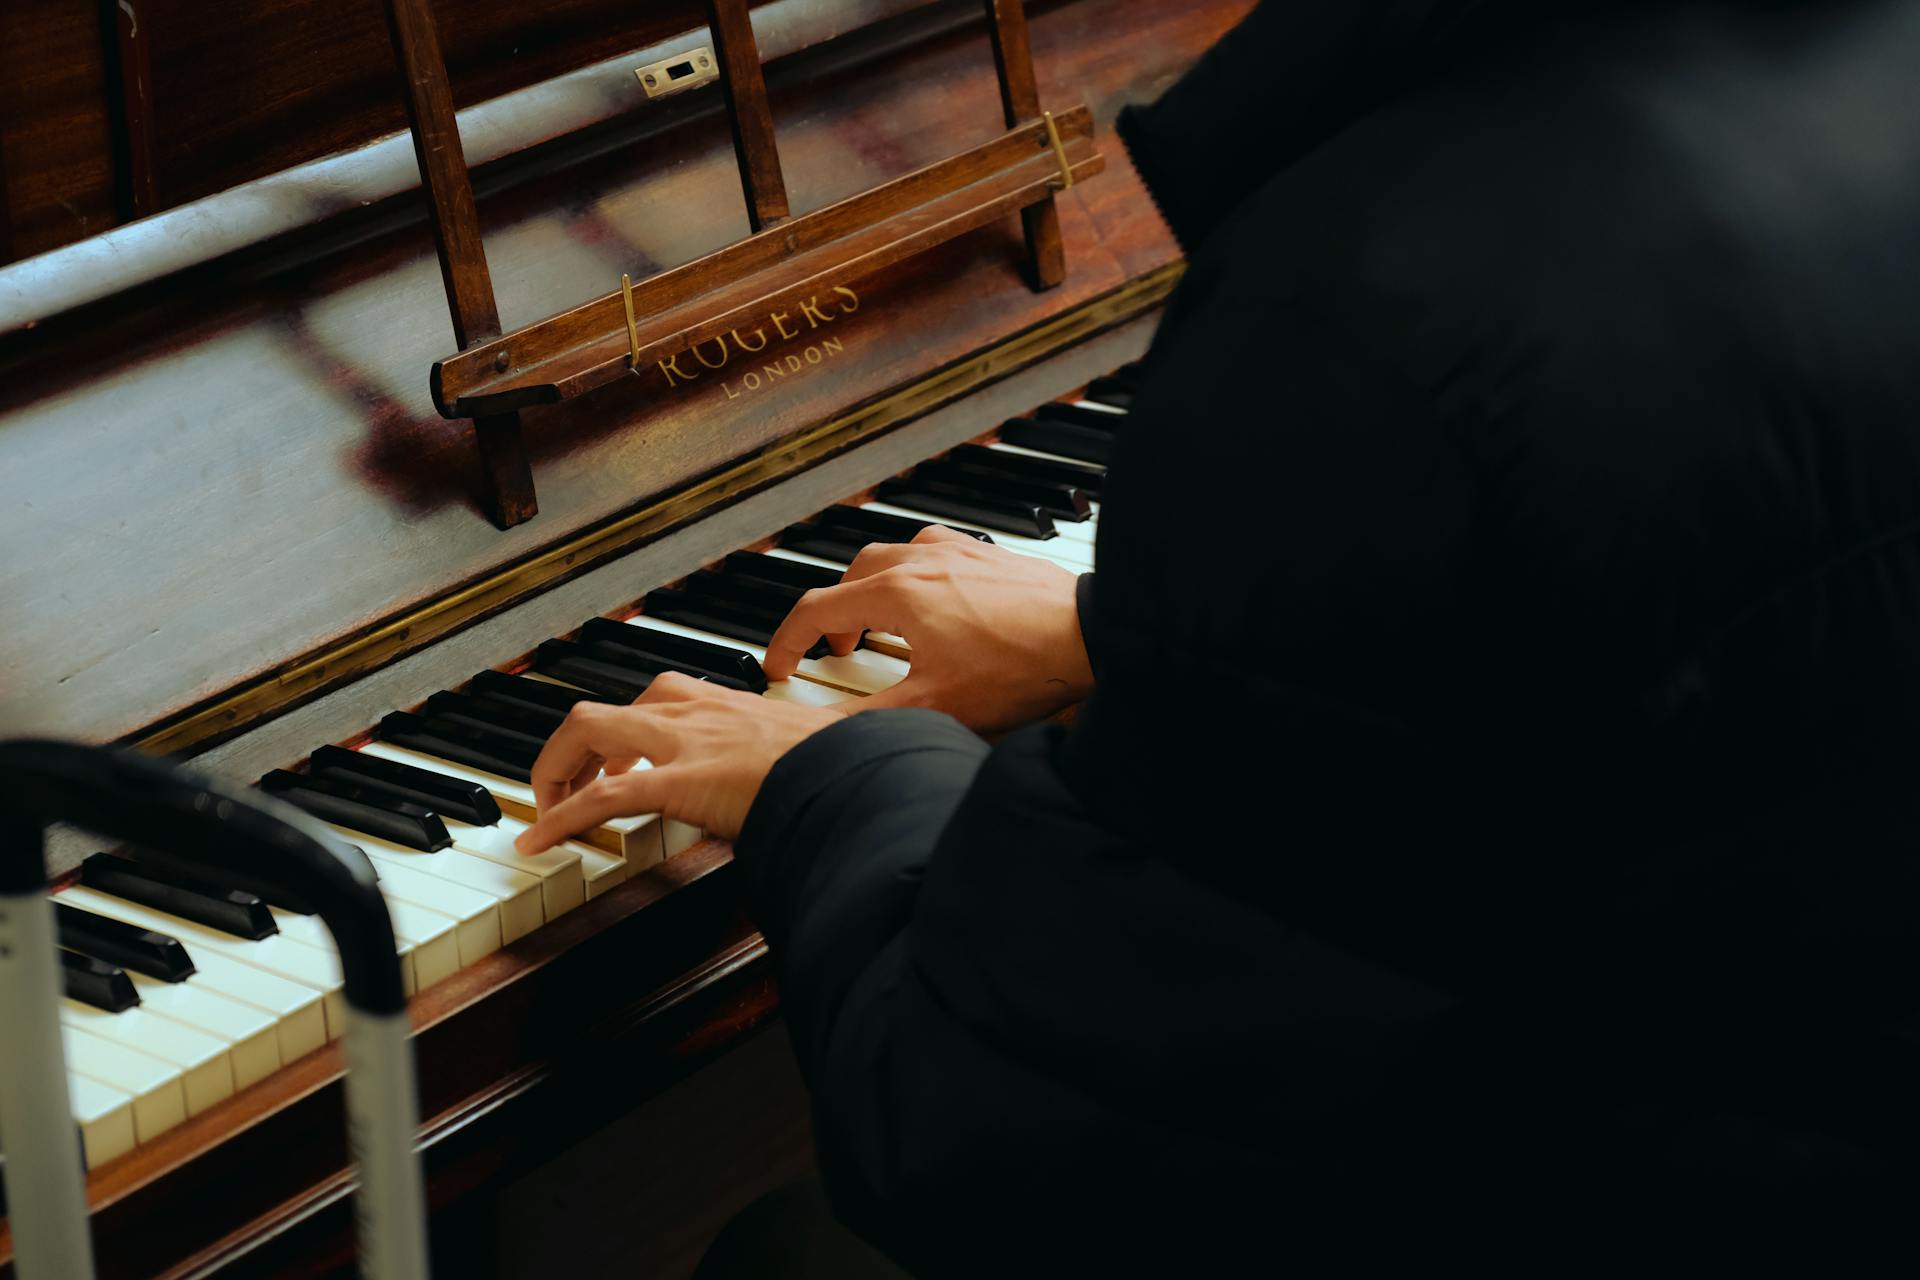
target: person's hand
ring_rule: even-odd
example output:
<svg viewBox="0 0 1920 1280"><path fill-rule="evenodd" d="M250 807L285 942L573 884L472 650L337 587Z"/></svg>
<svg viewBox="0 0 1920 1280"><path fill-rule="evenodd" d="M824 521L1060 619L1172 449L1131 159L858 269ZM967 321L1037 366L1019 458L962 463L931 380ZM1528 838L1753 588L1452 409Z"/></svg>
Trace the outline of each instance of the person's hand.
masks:
<svg viewBox="0 0 1920 1280"><path fill-rule="evenodd" d="M1012 552L939 526L929 526L909 544L869 544L859 554L839 585L812 590L800 599L771 640L763 665L769 680L789 677L809 647L824 636L834 654L850 654L866 628L899 634L911 645L911 673L897 685L868 697L848 710L909 706L943 710L978 732L998 731L1043 718L1087 697L1094 682L1079 624L1074 574L1047 560Z"/></svg>
<svg viewBox="0 0 1920 1280"><path fill-rule="evenodd" d="M680 673L657 675L645 693L630 706L580 701L549 739L530 772L539 817L515 842L521 854L533 854L615 817L659 812L729 838L737 835L767 773L788 750L813 733L844 718L832 709L791 704L713 685ZM653 768L635 768L643 756Z"/></svg>

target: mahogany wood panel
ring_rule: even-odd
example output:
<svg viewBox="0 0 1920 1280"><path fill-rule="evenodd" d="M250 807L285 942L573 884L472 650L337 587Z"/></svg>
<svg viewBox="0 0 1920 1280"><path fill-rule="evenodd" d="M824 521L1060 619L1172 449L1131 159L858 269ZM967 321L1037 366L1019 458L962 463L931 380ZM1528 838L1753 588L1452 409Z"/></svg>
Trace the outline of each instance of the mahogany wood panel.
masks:
<svg viewBox="0 0 1920 1280"><path fill-rule="evenodd" d="M425 229L404 229L284 273L199 282L192 291L114 316L53 346L27 344L0 386L0 654L0 730L116 739L555 544L800 431L1175 261L1178 252L1116 149L1107 174L1058 198L1074 270L1060 290L1035 297L1016 273L1023 249L1012 226L988 227L869 281L837 334L843 350L784 380L749 390L739 373L719 369L672 391L640 385L526 413L529 447L541 478L542 516L502 535L479 512L468 428L435 415L424 375L449 342L437 262ZM635 148L480 201L492 272L506 323L521 324L596 293L634 264L671 268L741 237L736 168L724 122L713 114ZM827 96L771 79L796 209L816 208L999 133L997 92L979 27L839 79ZM1035 15L1030 28L1045 98L1084 92L1104 123L1124 100L1151 96L1245 11L1245 0L1176 8L1131 0L1086 0Z"/></svg>
<svg viewBox="0 0 1920 1280"><path fill-rule="evenodd" d="M79 0L7 0L0 4L0 155L6 164L3 223L10 243L0 246L0 262L35 254L110 228L116 220L103 33L99 6Z"/></svg>
<svg viewBox="0 0 1920 1280"><path fill-rule="evenodd" d="M774 124L758 48L746 0L708 0L707 9L751 227L756 232L785 220L791 213L776 144Z"/></svg>

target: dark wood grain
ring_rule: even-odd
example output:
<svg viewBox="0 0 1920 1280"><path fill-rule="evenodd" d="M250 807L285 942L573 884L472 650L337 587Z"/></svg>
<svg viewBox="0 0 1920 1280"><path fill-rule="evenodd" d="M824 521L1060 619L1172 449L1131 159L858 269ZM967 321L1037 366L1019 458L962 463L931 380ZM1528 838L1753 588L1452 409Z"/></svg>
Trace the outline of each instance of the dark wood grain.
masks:
<svg viewBox="0 0 1920 1280"><path fill-rule="evenodd" d="M758 232L786 220L790 211L776 143L773 118L747 0L708 0L707 10L752 231Z"/></svg>
<svg viewBox="0 0 1920 1280"><path fill-rule="evenodd" d="M389 27L403 82L408 118L426 196L432 211L431 226L457 344L465 349L499 336L500 323L470 177L467 169L434 16L428 0L386 0ZM493 523L504 530L531 519L539 509L516 415L494 412L477 419L473 427L482 462L484 500Z"/></svg>
<svg viewBox="0 0 1920 1280"><path fill-rule="evenodd" d="M985 0L994 59L999 80L1004 118L1009 127L1041 117L1042 109L1033 64L1027 22L1022 0ZM1021 215L1034 285L1043 289L1055 287L1065 279L1066 263L1057 207L1051 197L1023 208Z"/></svg>
<svg viewBox="0 0 1920 1280"><path fill-rule="evenodd" d="M0 150L7 164L6 214L10 243L0 261L29 256L107 229L116 222L101 7L81 0L8 0L0 5Z"/></svg>
<svg viewBox="0 0 1920 1280"><path fill-rule="evenodd" d="M102 0L105 23L111 31L108 59L110 67L110 112L115 122L116 202L123 221L138 218L156 212L160 208L154 155L151 57L152 25L141 21L141 10L134 1Z"/></svg>

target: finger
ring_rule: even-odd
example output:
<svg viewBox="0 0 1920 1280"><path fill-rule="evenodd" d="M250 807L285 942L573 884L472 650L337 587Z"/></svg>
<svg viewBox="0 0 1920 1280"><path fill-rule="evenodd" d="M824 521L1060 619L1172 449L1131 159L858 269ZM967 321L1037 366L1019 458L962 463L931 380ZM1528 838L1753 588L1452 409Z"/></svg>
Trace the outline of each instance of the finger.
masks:
<svg viewBox="0 0 1920 1280"><path fill-rule="evenodd" d="M972 536L942 525L930 524L918 532L912 540L914 544L924 544L953 541L967 542L978 541Z"/></svg>
<svg viewBox="0 0 1920 1280"><path fill-rule="evenodd" d="M602 744L623 741L636 725L622 726L616 718L633 715L629 709L582 701L576 705L546 742L530 771L529 780L534 792L536 809L541 811L564 800L571 792L591 782L598 774L606 755L637 755L631 744L617 749L601 750Z"/></svg>
<svg viewBox="0 0 1920 1280"><path fill-rule="evenodd" d="M843 704L849 715L862 711L895 708L937 706L937 700L931 696L929 683L926 679L916 680L910 675L888 688Z"/></svg>
<svg viewBox="0 0 1920 1280"><path fill-rule="evenodd" d="M841 640L850 633L857 642L860 633L868 628L898 632L894 617L900 602L895 580L884 573L861 580L809 591L800 598L769 642L763 668L770 681L790 677L807 651L822 635ZM838 652L851 652L851 645Z"/></svg>
<svg viewBox="0 0 1920 1280"><path fill-rule="evenodd" d="M904 562L912 556L911 543L871 543L862 548L842 577L842 584L867 578Z"/></svg>
<svg viewBox="0 0 1920 1280"><path fill-rule="evenodd" d="M653 676L647 687L635 701L634 705L655 705L672 702L681 702L701 697L712 690L713 686L702 680L679 671L664 671Z"/></svg>
<svg viewBox="0 0 1920 1280"><path fill-rule="evenodd" d="M648 769L601 777L550 807L542 806L537 820L515 840L515 848L524 855L537 854L564 840L594 828L612 818L660 811L664 788L671 786L675 771L664 769Z"/></svg>

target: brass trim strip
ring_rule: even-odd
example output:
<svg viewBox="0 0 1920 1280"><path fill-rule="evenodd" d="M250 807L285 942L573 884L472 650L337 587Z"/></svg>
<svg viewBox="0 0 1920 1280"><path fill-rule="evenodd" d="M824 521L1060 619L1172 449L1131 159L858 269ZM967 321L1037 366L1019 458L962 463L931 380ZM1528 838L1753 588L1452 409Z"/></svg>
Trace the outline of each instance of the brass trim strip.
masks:
<svg viewBox="0 0 1920 1280"><path fill-rule="evenodd" d="M181 754L205 747L429 645L491 613L663 535L987 383L1028 366L1084 338L1143 313L1166 299L1185 267L1178 261L1161 266L1111 291L868 404L796 432L717 473L366 630L317 649L252 682L238 686L170 719L127 735L121 742L152 753Z"/></svg>

